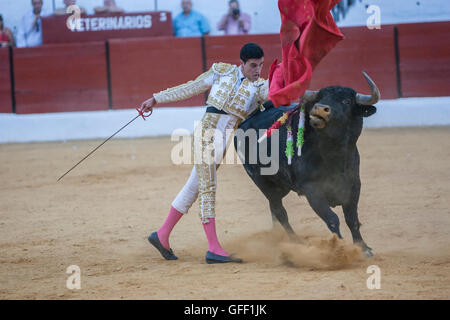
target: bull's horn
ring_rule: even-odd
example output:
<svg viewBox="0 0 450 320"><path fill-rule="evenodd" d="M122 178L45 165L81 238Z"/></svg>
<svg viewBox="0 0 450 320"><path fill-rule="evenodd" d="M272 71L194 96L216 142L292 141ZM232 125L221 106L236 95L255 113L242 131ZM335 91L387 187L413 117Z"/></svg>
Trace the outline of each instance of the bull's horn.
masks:
<svg viewBox="0 0 450 320"><path fill-rule="evenodd" d="M315 101L317 98L319 91L316 91L306 90L305 94L303 95L302 99L307 102Z"/></svg>
<svg viewBox="0 0 450 320"><path fill-rule="evenodd" d="M356 102L361 105L372 105L377 103L380 99L380 92L377 86L373 80L363 71L364 72L362 72L368 83L371 89L371 95L365 95L357 93L356 96Z"/></svg>

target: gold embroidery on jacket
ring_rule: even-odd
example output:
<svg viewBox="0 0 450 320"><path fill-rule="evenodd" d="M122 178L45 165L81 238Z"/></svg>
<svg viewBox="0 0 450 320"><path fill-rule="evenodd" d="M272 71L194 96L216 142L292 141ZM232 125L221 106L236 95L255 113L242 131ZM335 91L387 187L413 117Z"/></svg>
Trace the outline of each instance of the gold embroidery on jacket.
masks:
<svg viewBox="0 0 450 320"><path fill-rule="evenodd" d="M213 70L221 75L226 75L232 72L236 67L237 66L229 64L220 62L218 63L214 63L212 67Z"/></svg>
<svg viewBox="0 0 450 320"><path fill-rule="evenodd" d="M239 70L237 66L224 63L215 63L209 71L201 75L194 80L176 87L170 88L154 95L157 102L162 103L173 102L186 99L206 91L211 88L206 104L231 114L242 119L244 119L262 103L267 100L268 88L268 81L261 78L254 82L247 79L243 80L237 91L234 90L238 81Z"/></svg>
<svg viewBox="0 0 450 320"><path fill-rule="evenodd" d="M260 103L262 103L268 100L268 93L269 89L268 80L265 80L263 84L263 85L258 88L257 102Z"/></svg>
<svg viewBox="0 0 450 320"><path fill-rule="evenodd" d="M241 87L238 91L239 94L245 96L247 99L250 98L250 93L251 95L250 91L246 90L244 89L246 88Z"/></svg>
<svg viewBox="0 0 450 320"><path fill-rule="evenodd" d="M178 86L167 89L156 94L153 95L158 103L162 103L173 102L187 99L197 95L208 90L212 85L203 80L205 80L213 74L213 72L210 68L210 70L204 73L199 76L194 80Z"/></svg>
<svg viewBox="0 0 450 320"><path fill-rule="evenodd" d="M233 89L237 82L238 78L237 74L239 69L235 68L229 75L221 76L219 81L220 85L218 87L214 86L211 91L207 100L207 105L212 106L220 110L224 109L224 108L229 102L234 97L235 93Z"/></svg>
<svg viewBox="0 0 450 320"><path fill-rule="evenodd" d="M220 85L220 87L226 90L226 91L230 91L234 88L233 87L231 83L222 82Z"/></svg>

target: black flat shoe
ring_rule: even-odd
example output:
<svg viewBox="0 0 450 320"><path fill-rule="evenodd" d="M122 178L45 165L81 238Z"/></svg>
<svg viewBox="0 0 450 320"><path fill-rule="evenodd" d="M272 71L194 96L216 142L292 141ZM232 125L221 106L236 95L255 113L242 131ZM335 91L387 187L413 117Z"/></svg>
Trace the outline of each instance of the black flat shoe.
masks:
<svg viewBox="0 0 450 320"><path fill-rule="evenodd" d="M148 238L148 240L161 254L166 260L175 260L179 259L175 256L172 250L173 249L166 250L168 249L164 248L160 241L158 237L157 232L153 232Z"/></svg>
<svg viewBox="0 0 450 320"><path fill-rule="evenodd" d="M242 259L237 258L233 258L233 256L232 255L228 256L222 256L208 251L206 254L206 261L208 264L223 263L231 263L229 262L236 263L242 263Z"/></svg>

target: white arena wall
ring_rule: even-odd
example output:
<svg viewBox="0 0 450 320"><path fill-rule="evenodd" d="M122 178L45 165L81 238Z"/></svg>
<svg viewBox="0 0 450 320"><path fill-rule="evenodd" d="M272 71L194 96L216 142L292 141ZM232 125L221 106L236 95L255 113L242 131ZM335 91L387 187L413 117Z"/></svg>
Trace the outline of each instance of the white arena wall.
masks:
<svg viewBox="0 0 450 320"><path fill-rule="evenodd" d="M0 114L0 143L59 141L90 139L106 139L137 115L136 109L129 110L119 110L84 112L36 114L25 115L7 114ZM364 119L364 128L402 127L413 126L443 126L450 125L450 97L438 97L434 98L406 98L391 100L382 100L376 104L377 113L370 117ZM205 111L205 107L156 108L151 116L145 122L140 118L136 120L115 137L120 138L131 138L161 136L171 136L176 130L177 134L192 133L195 121L199 121Z"/></svg>

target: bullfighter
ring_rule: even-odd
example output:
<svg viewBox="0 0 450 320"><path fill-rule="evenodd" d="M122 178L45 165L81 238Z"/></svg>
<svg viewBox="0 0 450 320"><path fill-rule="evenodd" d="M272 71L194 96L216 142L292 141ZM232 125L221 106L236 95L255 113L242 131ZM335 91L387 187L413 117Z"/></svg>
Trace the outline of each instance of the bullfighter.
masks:
<svg viewBox="0 0 450 320"><path fill-rule="evenodd" d="M242 262L242 260L234 257L222 248L216 233L215 214L215 204L217 181L216 171L226 152L231 136L225 131L233 130L266 100L268 96L268 81L260 78L261 72L264 62L264 53L262 48L254 43L247 43L240 49L240 66L224 63L214 63L210 69L193 80L181 85L156 93L149 99L143 102L139 108L140 112L150 112L156 104L173 102L187 99L211 89L206 104L206 112L198 126L194 130L194 146L202 155L213 149L210 159L203 159L199 162L195 162L187 182L172 202L167 218L159 229L148 237L149 241L161 254L166 260L176 260L177 258L169 244L169 237L174 227L195 201L199 196L200 216L208 243L208 250L206 254L206 262L210 264L215 263ZM222 139L204 133L209 130L220 131Z"/></svg>

